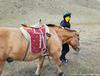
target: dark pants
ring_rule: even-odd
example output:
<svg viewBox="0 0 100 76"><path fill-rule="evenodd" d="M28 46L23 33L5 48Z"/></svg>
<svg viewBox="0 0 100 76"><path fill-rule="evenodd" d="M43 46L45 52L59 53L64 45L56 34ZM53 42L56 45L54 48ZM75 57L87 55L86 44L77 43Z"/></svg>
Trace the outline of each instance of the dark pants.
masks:
<svg viewBox="0 0 100 76"><path fill-rule="evenodd" d="M61 61L62 59L65 60L66 59L65 56L69 51L69 45L66 43L62 45L62 53L60 57Z"/></svg>

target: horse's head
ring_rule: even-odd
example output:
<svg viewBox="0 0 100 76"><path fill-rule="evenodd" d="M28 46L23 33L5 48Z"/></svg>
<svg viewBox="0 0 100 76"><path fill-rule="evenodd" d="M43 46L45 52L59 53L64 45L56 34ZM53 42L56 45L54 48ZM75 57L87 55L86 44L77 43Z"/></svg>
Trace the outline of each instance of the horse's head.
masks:
<svg viewBox="0 0 100 76"><path fill-rule="evenodd" d="M79 33L77 31L69 29L65 29L59 26L53 24L49 24L46 26L48 26L55 30L60 39L61 39L63 44L66 43L67 43L72 46L73 49L78 52L80 51L80 47L79 38Z"/></svg>
<svg viewBox="0 0 100 76"><path fill-rule="evenodd" d="M80 47L79 38L79 33L75 32L73 32L72 38L71 36L68 40L69 43L75 51L79 52L80 51Z"/></svg>

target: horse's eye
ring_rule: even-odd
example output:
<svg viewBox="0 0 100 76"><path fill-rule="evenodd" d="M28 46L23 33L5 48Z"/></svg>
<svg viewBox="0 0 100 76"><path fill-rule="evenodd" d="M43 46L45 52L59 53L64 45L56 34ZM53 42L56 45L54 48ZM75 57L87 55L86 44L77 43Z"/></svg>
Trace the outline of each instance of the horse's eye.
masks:
<svg viewBox="0 0 100 76"><path fill-rule="evenodd" d="M80 38L77 39L80 40Z"/></svg>

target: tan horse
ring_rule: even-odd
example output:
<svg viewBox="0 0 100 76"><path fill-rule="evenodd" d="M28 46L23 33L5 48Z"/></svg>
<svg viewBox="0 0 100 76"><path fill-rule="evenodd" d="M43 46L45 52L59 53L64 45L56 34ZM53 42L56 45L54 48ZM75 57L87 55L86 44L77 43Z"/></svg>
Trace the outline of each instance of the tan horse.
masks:
<svg viewBox="0 0 100 76"><path fill-rule="evenodd" d="M73 49L78 52L80 51L80 47L79 38L79 33L77 31L68 29L65 29L59 26L52 24L47 24L47 27L48 25L50 29L55 30L55 31L62 42L62 44L67 43L72 46Z"/></svg>
<svg viewBox="0 0 100 76"><path fill-rule="evenodd" d="M7 59L11 59L19 61L23 61L23 59L25 56L26 51L27 47L27 44L25 39L23 35L19 29L17 28L0 27L0 76L1 74L2 73L4 64ZM62 70L61 70L60 66L61 62L60 64L60 59L59 59L62 47L62 41L58 36L55 30L53 30L50 28L51 37L48 39L48 51L49 55L53 58L54 61L57 66L59 72L59 76L63 76ZM30 51L29 50L25 59L25 61L29 61L32 60L39 58L39 60L36 72L35 74L38 76L39 76L40 72L41 67L42 68L44 60L44 56L42 56L42 53L39 53L35 54Z"/></svg>

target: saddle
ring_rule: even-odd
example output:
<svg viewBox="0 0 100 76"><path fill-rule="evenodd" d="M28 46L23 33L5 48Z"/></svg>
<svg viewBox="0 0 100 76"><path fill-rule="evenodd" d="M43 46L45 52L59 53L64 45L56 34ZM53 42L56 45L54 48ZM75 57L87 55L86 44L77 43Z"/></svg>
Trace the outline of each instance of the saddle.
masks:
<svg viewBox="0 0 100 76"><path fill-rule="evenodd" d="M23 28L27 31L30 36L31 47L31 51L34 53L38 53L44 51L42 50L46 49L46 31L45 27L42 26L44 25L39 25L41 26L37 28L33 27L30 27L24 24L21 24Z"/></svg>

